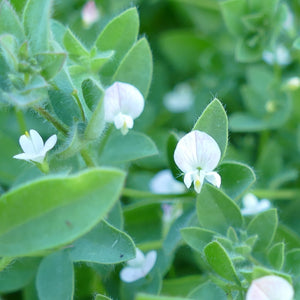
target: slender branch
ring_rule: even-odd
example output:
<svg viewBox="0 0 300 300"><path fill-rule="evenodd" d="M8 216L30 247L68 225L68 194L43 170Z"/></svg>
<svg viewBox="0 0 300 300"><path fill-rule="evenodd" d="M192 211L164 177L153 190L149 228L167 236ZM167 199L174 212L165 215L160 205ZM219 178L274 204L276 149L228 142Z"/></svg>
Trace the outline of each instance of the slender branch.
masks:
<svg viewBox="0 0 300 300"><path fill-rule="evenodd" d="M48 121L53 124L55 128L61 132L66 136L68 133L68 127L59 120L57 119L46 110L42 107L38 106L35 106L34 109L42 116Z"/></svg>
<svg viewBox="0 0 300 300"><path fill-rule="evenodd" d="M274 190L260 189L256 189L252 191L253 194L259 198L266 198L270 200L279 199L284 200L288 200L292 199L299 198L300 194L300 189L290 189Z"/></svg>
<svg viewBox="0 0 300 300"><path fill-rule="evenodd" d="M27 129L25 120L24 115L22 111L16 107L15 108L15 112L18 124L20 129L20 133L23 134L24 134L24 133Z"/></svg>
<svg viewBox="0 0 300 300"><path fill-rule="evenodd" d="M77 90L73 90L72 95L74 97L79 108L81 113L82 119L85 123L86 119L83 107L81 102L78 96L78 92Z"/></svg>
<svg viewBox="0 0 300 300"><path fill-rule="evenodd" d="M95 167L96 165L92 158L86 149L82 149L80 152L81 155L83 159L88 167Z"/></svg>
<svg viewBox="0 0 300 300"><path fill-rule="evenodd" d="M122 195L127 197L138 198L144 198L161 199L165 199L184 198L189 198L194 197L194 193L190 193L174 194L155 194L150 192L137 190L126 188L124 188L122 192Z"/></svg>

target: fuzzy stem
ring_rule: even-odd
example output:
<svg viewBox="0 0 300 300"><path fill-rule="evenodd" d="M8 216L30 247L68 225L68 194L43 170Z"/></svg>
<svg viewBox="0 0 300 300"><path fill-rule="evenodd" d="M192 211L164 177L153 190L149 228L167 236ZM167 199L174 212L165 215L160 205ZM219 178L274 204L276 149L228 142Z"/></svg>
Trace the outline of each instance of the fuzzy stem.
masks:
<svg viewBox="0 0 300 300"><path fill-rule="evenodd" d="M24 115L22 111L16 107L15 108L15 112L18 124L20 129L20 133L23 134L24 134L24 133L27 129L25 120Z"/></svg>
<svg viewBox="0 0 300 300"><path fill-rule="evenodd" d="M82 149L80 152L81 155L84 161L88 167L95 167L96 165L92 158L86 149Z"/></svg>
<svg viewBox="0 0 300 300"><path fill-rule="evenodd" d="M86 120L86 119L83 107L81 102L78 96L78 94L77 90L73 90L72 95L75 99L78 106L80 110L83 122L87 121Z"/></svg>
<svg viewBox="0 0 300 300"><path fill-rule="evenodd" d="M42 107L38 106L35 106L34 109L42 116L48 121L53 124L55 128L61 132L66 136L67 136L68 132L68 127L59 120L57 119L53 116L46 110Z"/></svg>

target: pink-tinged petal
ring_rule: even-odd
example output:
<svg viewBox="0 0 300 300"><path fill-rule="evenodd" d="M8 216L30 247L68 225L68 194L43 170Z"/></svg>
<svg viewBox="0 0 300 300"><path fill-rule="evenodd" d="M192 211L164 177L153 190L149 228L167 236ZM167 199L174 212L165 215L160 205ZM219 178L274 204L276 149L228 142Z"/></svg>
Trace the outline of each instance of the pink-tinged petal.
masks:
<svg viewBox="0 0 300 300"><path fill-rule="evenodd" d="M26 153L35 153L35 151L31 138L26 136L27 135L22 135L19 139L19 143L21 147L25 154Z"/></svg>
<svg viewBox="0 0 300 300"><path fill-rule="evenodd" d="M130 283L140 279L144 277L144 275L143 270L139 268L126 267L121 270L120 275L121 280L125 282Z"/></svg>
<svg viewBox="0 0 300 300"><path fill-rule="evenodd" d="M40 135L36 130L32 129L28 132L30 133L30 137L32 141L33 146L35 150L36 155L37 154L42 152L44 147L44 143L43 140Z"/></svg>
<svg viewBox="0 0 300 300"><path fill-rule="evenodd" d="M157 252L153 250L153 251L148 252L145 257L145 262L143 268L144 276L146 276L151 270L154 266L156 262L157 256Z"/></svg>
<svg viewBox="0 0 300 300"><path fill-rule="evenodd" d="M252 282L246 296L246 300L292 300L294 296L294 291L292 285L288 281L281 277L273 275L268 275L270 276L265 276L257 279Z"/></svg>
<svg viewBox="0 0 300 300"><path fill-rule="evenodd" d="M207 172L205 176L205 178L208 182L217 187L220 188L221 184L221 179L220 175L216 172Z"/></svg>
<svg viewBox="0 0 300 300"><path fill-rule="evenodd" d="M45 153L52 149L55 145L57 141L57 135L55 134L50 137L48 139L45 143L45 145L43 151Z"/></svg>
<svg viewBox="0 0 300 300"><path fill-rule="evenodd" d="M140 249L136 248L136 257L134 259L127 261L127 265L131 267L136 267L134 268L142 267L143 263L144 265L145 257L143 253Z"/></svg>
<svg viewBox="0 0 300 300"><path fill-rule="evenodd" d="M195 171L197 167L196 143L196 140L195 131L192 131L181 138L178 143L175 149L174 154L174 160L176 164L182 172L186 173Z"/></svg>
<svg viewBox="0 0 300 300"><path fill-rule="evenodd" d="M86 27L90 26L96 22L97 22L100 16L99 12L96 6L94 1L88 1L84 6L81 13L83 22Z"/></svg>
<svg viewBox="0 0 300 300"><path fill-rule="evenodd" d="M221 152L219 147L215 140L209 135L204 132L198 131L194 131L195 135L196 147L197 163L197 167L198 167L208 172L214 170L217 166L220 160L221 156Z"/></svg>

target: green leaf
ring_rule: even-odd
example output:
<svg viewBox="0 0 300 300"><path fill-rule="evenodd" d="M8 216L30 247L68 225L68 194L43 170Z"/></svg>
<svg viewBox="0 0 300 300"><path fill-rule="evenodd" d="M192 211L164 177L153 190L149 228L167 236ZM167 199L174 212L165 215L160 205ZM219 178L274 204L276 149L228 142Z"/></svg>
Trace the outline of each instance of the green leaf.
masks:
<svg viewBox="0 0 300 300"><path fill-rule="evenodd" d="M217 234L217 233L212 231L197 227L188 227L180 230L183 238L186 243L195 250L201 252L203 252L204 247L210 242L213 240L214 236L218 235Z"/></svg>
<svg viewBox="0 0 300 300"><path fill-rule="evenodd" d="M206 108L198 119L194 126L193 130L197 130L202 131L208 134L215 139L220 148L223 157L226 151L228 138L228 122L226 113L220 101L215 98Z"/></svg>
<svg viewBox="0 0 300 300"><path fill-rule="evenodd" d="M227 298L226 294L225 293L220 287L210 281L207 281L207 282L200 284L198 287L191 291L189 295L188 296L189 298L197 300L204 299L211 299L226 300Z"/></svg>
<svg viewBox="0 0 300 300"><path fill-rule="evenodd" d="M298 38L294 41L293 46L293 47L297 49L298 50L300 50L300 38Z"/></svg>
<svg viewBox="0 0 300 300"><path fill-rule="evenodd" d="M102 220L98 225L85 235L74 242L73 246L70 250L70 255L71 259L75 262L79 261L92 262L103 264L115 264L129 260L135 258L135 246L132 240L128 235L121 231L115 228L106 222Z"/></svg>
<svg viewBox="0 0 300 300"><path fill-rule="evenodd" d="M271 209L269 210L261 213L254 217L249 224L247 228L247 231L249 235L258 235L258 239L255 244L253 250L256 251L262 251L269 247L274 237L277 228L278 220L277 213L276 209Z"/></svg>
<svg viewBox="0 0 300 300"><path fill-rule="evenodd" d="M41 53L36 55L36 58L38 62L42 69L41 71L41 75L47 80L52 79L61 69L64 63L66 58L66 54L64 53Z"/></svg>
<svg viewBox="0 0 300 300"><path fill-rule="evenodd" d="M223 191L230 197L234 199L238 198L241 195L255 182L256 178L254 171L248 166L244 164L236 162L225 162L220 165L219 170L219 174L222 178L222 182L221 186Z"/></svg>
<svg viewBox="0 0 300 300"><path fill-rule="evenodd" d="M8 265L4 270L0 272L0 293L6 293L16 291L24 287L29 284L34 277L38 266L39 259L33 258L24 258L15 261Z"/></svg>
<svg viewBox="0 0 300 300"><path fill-rule="evenodd" d="M227 196L222 192L215 187L209 184L205 184L197 198L196 208L199 222L201 226L206 229L211 230L225 234L229 226L235 227L239 227L243 224L243 219L239 208L236 203Z"/></svg>
<svg viewBox="0 0 300 300"><path fill-rule="evenodd" d="M50 178L44 178L24 185L3 195L0 199L0 255L13 257L16 256L23 256L47 249L60 246L70 242L89 231L93 226L101 220L112 207L120 194L124 179L124 173L120 171L111 169L101 169L95 168L69 177L61 176ZM22 238L26 235L26 239Z"/></svg>
<svg viewBox="0 0 300 300"><path fill-rule="evenodd" d="M139 26L139 18L138 13L136 8L130 8L109 22L100 34L96 41L95 46L101 51L115 50L114 60L106 66L104 72L108 77L112 76L120 62L123 57L136 41L138 36Z"/></svg>
<svg viewBox="0 0 300 300"><path fill-rule="evenodd" d="M71 31L70 29L67 29L63 39L63 43L65 47L68 52L70 59L80 64L86 62L87 58L88 60L90 56L90 54L83 44L79 41Z"/></svg>
<svg viewBox="0 0 300 300"><path fill-rule="evenodd" d="M8 34L4 34L0 36L1 55L3 56L11 70L14 72L19 69L18 68L17 48L18 47L16 38L12 35Z"/></svg>
<svg viewBox="0 0 300 300"><path fill-rule="evenodd" d="M221 11L226 25L230 33L236 36L240 36L244 34L245 30L243 27L241 20L241 17L243 17L246 11L247 3L245 0L228 0L220 3Z"/></svg>
<svg viewBox="0 0 300 300"><path fill-rule="evenodd" d="M141 133L130 131L125 137L120 132L116 132L110 136L106 144L100 157L100 162L107 164L112 163L118 163L131 161L150 156L156 155L158 152L156 147L153 141L147 136Z"/></svg>
<svg viewBox="0 0 300 300"><path fill-rule="evenodd" d="M59 251L61 252L56 252L44 258L41 263L38 270L36 280L36 286L40 300L69 300L73 299L74 289L74 274L73 265L69 257L67 252L63 251Z"/></svg>
<svg viewBox="0 0 300 300"><path fill-rule="evenodd" d="M103 295L97 294L94 300L112 300L112 298L107 297Z"/></svg>
<svg viewBox="0 0 300 300"><path fill-rule="evenodd" d="M121 62L113 77L113 81L119 81L129 83L135 86L143 95L146 99L149 90L152 77L152 56L150 48L148 42L145 38L141 38L128 52Z"/></svg>
<svg viewBox="0 0 300 300"><path fill-rule="evenodd" d="M234 266L228 254L221 244L219 242L215 241L210 243L204 248L204 250L205 256L207 261L212 268L218 275L227 280L235 282L239 282Z"/></svg>
<svg viewBox="0 0 300 300"><path fill-rule="evenodd" d="M104 101L103 103L104 95L104 91L97 82L92 79L88 79L82 82L82 91L84 99L88 106L93 112L85 131L85 138L88 140L93 140L99 138L102 134L105 126L105 122Z"/></svg>
<svg viewBox="0 0 300 300"><path fill-rule="evenodd" d="M300 256L300 250L299 248L289 251L286 255L285 264L284 268L287 273L291 274L291 273L295 276L300 276L300 270L299 266Z"/></svg>
<svg viewBox="0 0 300 300"><path fill-rule="evenodd" d="M247 63L255 62L260 60L262 56L263 47L258 42L257 44L253 46L249 46L250 41L243 38L238 41L237 44L235 51L236 60L240 62Z"/></svg>
<svg viewBox="0 0 300 300"><path fill-rule="evenodd" d="M283 242L275 244L269 249L268 254L268 259L270 263L275 269L280 270L282 267L284 263L284 259L285 255L284 254L284 250L285 246Z"/></svg>
<svg viewBox="0 0 300 300"><path fill-rule="evenodd" d="M46 0L42 1L38 0L28 0L24 10L23 17L23 23L26 35L29 40L29 42L31 49L34 54L38 53L47 52L48 48L50 31L50 23L49 23L52 0Z"/></svg>
<svg viewBox="0 0 300 300"><path fill-rule="evenodd" d="M25 38L24 35L23 29L19 19L16 13L9 2L6 0L2 0L1 4L0 5L0 34L11 34L15 36L18 40L19 42L23 42Z"/></svg>
<svg viewBox="0 0 300 300"><path fill-rule="evenodd" d="M111 60L113 60L112 59L114 55L114 51L105 51L107 52L103 52L99 53L90 60L90 67L92 72L94 73L98 73L99 71L104 65L105 64Z"/></svg>

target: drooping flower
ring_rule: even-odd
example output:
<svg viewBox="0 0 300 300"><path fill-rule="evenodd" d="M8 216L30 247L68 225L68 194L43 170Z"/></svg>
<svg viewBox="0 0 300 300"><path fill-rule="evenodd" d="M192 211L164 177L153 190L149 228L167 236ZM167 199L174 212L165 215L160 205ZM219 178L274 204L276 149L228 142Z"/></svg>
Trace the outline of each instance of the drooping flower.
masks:
<svg viewBox="0 0 300 300"><path fill-rule="evenodd" d="M166 169L159 172L152 178L149 184L150 190L152 193L159 194L175 194L184 192L185 188L185 186L180 182L174 179L170 170Z"/></svg>
<svg viewBox="0 0 300 300"><path fill-rule="evenodd" d="M276 64L283 66L291 63L291 57L289 52L287 48L286 47L282 45L278 45L275 49L274 51L264 51L262 57L265 62L271 65Z"/></svg>
<svg viewBox="0 0 300 300"><path fill-rule="evenodd" d="M258 198L254 195L250 193L249 193L245 195L242 200L243 204L244 207L241 209L241 213L244 215L251 215L259 213L264 211L270 208L271 206L271 204L269 200L267 199L263 199L259 201L258 202Z"/></svg>
<svg viewBox="0 0 300 300"><path fill-rule="evenodd" d="M146 276L151 270L154 266L156 261L157 256L157 252L153 250L144 255L142 251L137 248L136 249L136 256L134 259L130 260L127 262L127 266L122 269L120 273L120 276L121 280L128 283L133 282Z"/></svg>
<svg viewBox="0 0 300 300"><path fill-rule="evenodd" d="M104 99L105 116L105 120L114 124L117 129L120 129L123 135L127 134L129 129L133 128L134 120L135 119L140 116L144 108L144 98L140 91L137 88L130 84L121 82L116 82L106 89Z"/></svg>
<svg viewBox="0 0 300 300"><path fill-rule="evenodd" d="M84 6L81 12L82 20L85 27L89 27L96 22L97 22L100 16L99 12L96 6L95 1L88 1Z"/></svg>
<svg viewBox="0 0 300 300"><path fill-rule="evenodd" d="M253 280L247 292L246 300L292 300L294 296L294 291L292 285L288 281L281 277L273 275L269 275Z"/></svg>
<svg viewBox="0 0 300 300"><path fill-rule="evenodd" d="M55 134L50 137L44 144L43 140L40 135L36 130L31 129L29 132L25 132L25 134L20 137L19 142L21 147L24 152L25 153L18 154L14 156L14 158L29 161L35 162L41 164L42 164L45 158L47 152L52 149L55 145L57 141L57 137Z"/></svg>
<svg viewBox="0 0 300 300"><path fill-rule="evenodd" d="M190 109L194 102L194 97L193 92L189 84L185 83L181 83L177 85L176 85L173 91L170 92L166 94L163 100L163 102L165 106L170 112L177 113L188 111Z"/></svg>
<svg viewBox="0 0 300 300"><path fill-rule="evenodd" d="M220 187L221 183L221 178L219 174L213 171L217 166L221 157L221 152L219 147L215 140L209 135L204 132L194 130L182 137L177 144L174 154L174 158L175 162L181 171L184 172L184 183L188 189L194 183L194 188L197 193L200 193L202 187L205 180L209 182L215 186Z"/></svg>

